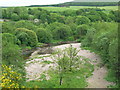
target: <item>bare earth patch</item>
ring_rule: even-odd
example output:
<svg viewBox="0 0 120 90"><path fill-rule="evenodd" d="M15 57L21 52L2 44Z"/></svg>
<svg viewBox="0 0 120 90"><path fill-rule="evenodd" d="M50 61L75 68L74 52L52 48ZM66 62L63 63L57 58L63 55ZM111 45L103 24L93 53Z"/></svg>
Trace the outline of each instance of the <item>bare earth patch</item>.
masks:
<svg viewBox="0 0 120 90"><path fill-rule="evenodd" d="M101 60L99 56L94 53L89 51L90 50L83 50L80 48L81 44L82 43L72 43L71 45L79 50L80 50L78 54L79 56L83 56L90 59L90 62L95 66L93 74L91 77L87 78L88 85L87 88L107 88L108 85L113 84L109 82L104 79L105 75L106 77L107 71L107 70L105 66L102 66L101 68L97 66L100 64ZM46 79L49 79L50 78L48 74L47 76L47 72L50 68L54 68L56 67L56 63L45 64L41 63L41 62L45 60L49 61L54 62L54 60L52 56L53 55L49 56L51 54L46 54L42 55L37 55L37 57L39 57L46 56L42 58L34 58L36 59L32 58L34 59L25 63L27 64L25 68L27 73L27 78L29 78L28 81L33 80L35 80L39 78L40 76L40 74L45 73L46 77ZM70 44L65 44L63 45L55 46L54 45L53 50L56 50L57 48L62 50L66 48L66 47L70 47ZM38 51L36 51L29 57L31 58L35 56L36 56L36 55Z"/></svg>

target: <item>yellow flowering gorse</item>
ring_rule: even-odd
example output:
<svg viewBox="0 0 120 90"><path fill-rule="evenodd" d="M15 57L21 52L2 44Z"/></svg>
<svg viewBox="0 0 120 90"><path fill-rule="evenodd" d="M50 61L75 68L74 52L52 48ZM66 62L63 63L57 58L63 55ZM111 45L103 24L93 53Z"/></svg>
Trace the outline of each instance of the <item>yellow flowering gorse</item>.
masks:
<svg viewBox="0 0 120 90"><path fill-rule="evenodd" d="M5 88L19 88L19 82L21 79L21 74L14 71L9 67L5 65L2 65L2 75L0 75L0 79L1 83L0 82L0 87Z"/></svg>

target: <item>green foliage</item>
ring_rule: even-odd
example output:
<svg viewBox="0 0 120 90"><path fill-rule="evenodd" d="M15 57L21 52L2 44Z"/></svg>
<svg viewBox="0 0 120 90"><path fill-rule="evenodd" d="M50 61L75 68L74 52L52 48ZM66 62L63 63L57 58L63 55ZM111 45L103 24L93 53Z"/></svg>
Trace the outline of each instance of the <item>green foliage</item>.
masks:
<svg viewBox="0 0 120 90"><path fill-rule="evenodd" d="M84 35L85 36L86 35L88 30L89 30L89 26L85 24L77 26L75 34L76 36L76 38L78 38L82 39Z"/></svg>
<svg viewBox="0 0 120 90"><path fill-rule="evenodd" d="M114 22L110 23L104 22L98 22L100 23L95 23L91 26L95 28L96 29L92 29L88 31L85 38L82 42L82 46L86 46L91 48L95 50L96 51L98 51L102 58L103 64L106 64L107 67L113 71L115 71L117 72L112 72L112 77L111 79L115 78L117 73L119 72L115 70L117 70L119 68L118 63L118 33L117 35L118 31L117 33L118 26L117 23L112 23ZM108 76L107 78L109 81L110 76ZM118 80L114 79L115 82ZM108 72L111 73L111 72L112 71Z"/></svg>
<svg viewBox="0 0 120 90"><path fill-rule="evenodd" d="M76 11L74 10L67 10L63 11L63 14L66 16L75 16L76 15Z"/></svg>
<svg viewBox="0 0 120 90"><path fill-rule="evenodd" d="M90 22L90 20L85 16L77 16L76 20L76 24L80 25L81 24L89 24Z"/></svg>
<svg viewBox="0 0 120 90"><path fill-rule="evenodd" d="M53 37L54 35L55 39L61 39L66 40L71 34L71 29L67 26L65 26L61 27L63 26L56 28L54 32L53 33Z"/></svg>
<svg viewBox="0 0 120 90"><path fill-rule="evenodd" d="M96 30L94 28L90 28L87 32L86 36L85 37L82 41L82 46L85 47L90 47L92 45L93 37L95 33Z"/></svg>
<svg viewBox="0 0 120 90"><path fill-rule="evenodd" d="M18 46L11 43L7 43L6 45L2 46L2 57L3 61L2 59L3 63L4 64L9 65L13 64L11 65L19 65L19 64L22 60L20 48ZM4 41L3 40L3 42L4 42Z"/></svg>
<svg viewBox="0 0 120 90"><path fill-rule="evenodd" d="M14 22L3 22L2 25L2 33L9 33L14 34L15 30Z"/></svg>
<svg viewBox="0 0 120 90"><path fill-rule="evenodd" d="M50 43L52 39L52 34L50 32L43 28L39 28L36 30L37 38L38 36L38 41L41 43Z"/></svg>
<svg viewBox="0 0 120 90"><path fill-rule="evenodd" d="M115 75L115 71L114 71L111 69L109 69L107 76L105 78L106 80L112 82L116 82L117 77L116 79Z"/></svg>
<svg viewBox="0 0 120 90"><path fill-rule="evenodd" d="M89 15L87 16L91 21L92 22L101 21L102 20L100 16L94 15Z"/></svg>
<svg viewBox="0 0 120 90"><path fill-rule="evenodd" d="M44 61L41 63L50 64L54 62L48 61Z"/></svg>
<svg viewBox="0 0 120 90"><path fill-rule="evenodd" d="M66 16L65 23L66 24L73 24L75 22L74 17L70 16L68 16L67 18Z"/></svg>
<svg viewBox="0 0 120 90"><path fill-rule="evenodd" d="M51 29L50 27L50 29L53 35L53 38L57 40L61 39L66 40L67 40L68 37L72 35L72 33L71 28L67 25L60 23L55 22L55 23L50 24Z"/></svg>
<svg viewBox="0 0 120 90"><path fill-rule="evenodd" d="M118 14L119 12L118 10L110 11L111 7L105 7L110 10L105 10L101 9L104 8L104 7L92 7L75 6L72 6L68 7L47 7L35 8L21 7L17 7L3 8L2 12L3 16L3 17L6 21L2 23L2 36L2 50L3 64L9 65L13 66L14 69L18 70L19 74L24 72L23 65L24 67L24 63L21 53L22 55L21 49L30 50L32 47L41 46L45 43L49 43L58 44L59 42L68 41L73 41L75 40L81 42L82 40L82 46L89 48L94 49L94 51L98 51L102 58L103 62L110 70L107 77L105 78L109 81L112 81L117 82L116 77L115 78L117 72L119 71L114 71L119 68L117 62L118 64L118 52L117 54L118 48L118 42L117 31L118 27L116 22L119 22ZM62 57L58 59L59 70L51 71L50 74L51 77L49 81L45 80L45 75L41 75L43 79L43 81L35 81L27 82L26 86L30 87L34 87L45 88L82 88L86 87L87 83L86 82L86 78L90 76L93 70L93 66L88 62L88 60L82 57L79 57L76 55L77 53L75 48L69 48L64 50L64 52ZM93 3L89 3L89 5L103 5L107 3L103 3L100 4L95 2L94 4ZM34 22L34 18L40 21L37 23ZM42 62L48 64L52 63L46 60L45 62ZM84 59L85 63L81 61L79 61L80 58ZM85 2L80 4L85 5ZM48 11L44 9L49 9L49 11ZM75 5L79 4L81 3L77 3ZM111 3L108 3L110 5ZM82 8L84 9L79 9ZM110 22L112 23L107 23ZM116 87L118 86L113 86Z"/></svg>
<svg viewBox="0 0 120 90"><path fill-rule="evenodd" d="M60 22L58 21L63 22L64 16L63 16L58 13L50 13L50 20L51 24L53 22Z"/></svg>
<svg viewBox="0 0 120 90"><path fill-rule="evenodd" d="M15 25L16 28L24 28L35 31L37 29L37 25L36 27L32 22L23 20L21 20L15 23Z"/></svg>
<svg viewBox="0 0 120 90"><path fill-rule="evenodd" d="M10 66L2 65L2 75L0 75L0 79L2 82L0 84L1 87L4 88L20 88L24 86L22 86L23 84L23 79L22 81L23 78L21 73L19 73L11 68Z"/></svg>
<svg viewBox="0 0 120 90"><path fill-rule="evenodd" d="M21 41L21 46L23 44L24 45L33 47L36 46L38 41L36 33L30 30L23 28L19 28L17 29L16 30L16 34L15 34L17 38Z"/></svg>
<svg viewBox="0 0 120 90"><path fill-rule="evenodd" d="M13 13L11 16L11 19L14 21L18 21L20 18L17 14Z"/></svg>
<svg viewBox="0 0 120 90"><path fill-rule="evenodd" d="M10 43L15 44L17 39L15 36L9 33L3 33L2 36L3 43L1 44L6 45L8 43Z"/></svg>
<svg viewBox="0 0 120 90"><path fill-rule="evenodd" d="M78 49L72 47L72 45L68 48L64 49L64 51L60 52L62 51L58 51L57 57L58 71L59 85L63 87L79 87L77 83L79 82L76 82L77 78L75 77L81 78L82 75L78 76L80 75L76 76L76 74L77 74L81 72L82 72L82 73L84 76L84 78L82 79L84 83L81 83L82 87L85 87L86 86L85 81L85 77L89 77L91 74L90 72L94 71L93 70L93 69L92 65L88 62L87 63L87 59L84 58L79 56L78 55L79 50L76 50ZM84 69L88 66L88 67L90 66L92 67L87 70ZM83 61L82 63L83 60L86 62L84 63L85 67L81 67L83 66ZM88 74L84 75L83 73L85 73L87 71ZM74 77L76 79L72 80L74 79L70 77ZM84 59L81 61L80 60L80 59ZM79 84L81 82L80 80ZM62 52L62 56L61 54Z"/></svg>
<svg viewBox="0 0 120 90"><path fill-rule="evenodd" d="M30 20L34 20L36 18L32 15L29 15L28 18Z"/></svg>
<svg viewBox="0 0 120 90"><path fill-rule="evenodd" d="M15 38L16 40L15 36L12 35L8 33L4 33L3 35L2 33L2 64L8 65L12 66L10 65L13 65L13 68L23 75L24 73L25 75L23 67L24 63L22 56L22 53L19 46L15 44L16 42Z"/></svg>
<svg viewBox="0 0 120 90"><path fill-rule="evenodd" d="M81 64L80 63L80 67L83 67L75 71L74 70L71 72L67 72L63 74L63 80L62 85L59 84L59 80L60 76L58 72L57 74L57 71L51 70L49 71L50 79L48 80L44 79L46 78L44 74L39 77L43 80L38 80L30 81L26 83L26 87L35 88L85 88L87 85L86 78L92 75L93 69L94 68L93 65L92 65L86 61L88 60L84 58L85 61L83 65ZM64 58L65 62L67 61L67 57L65 56ZM64 67L65 66L67 67L67 65L65 65L66 64L68 63L65 63L64 64L64 66L62 64L63 69ZM60 61L59 63L63 63L64 61L62 59L62 62Z"/></svg>

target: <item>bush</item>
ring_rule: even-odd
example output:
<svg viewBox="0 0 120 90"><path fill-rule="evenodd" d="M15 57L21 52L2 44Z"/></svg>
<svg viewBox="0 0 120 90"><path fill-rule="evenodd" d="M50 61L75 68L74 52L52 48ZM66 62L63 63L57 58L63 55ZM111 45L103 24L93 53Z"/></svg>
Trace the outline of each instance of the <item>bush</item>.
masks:
<svg viewBox="0 0 120 90"><path fill-rule="evenodd" d="M8 66L4 65L2 65L2 72L3 72L1 76L0 74L0 79L2 82L1 84L0 82L0 87L5 88L22 88L25 87L21 84L23 84L22 79L22 78L21 74L16 71L12 70L12 68Z"/></svg>
<svg viewBox="0 0 120 90"><path fill-rule="evenodd" d="M15 34L17 38L21 41L21 45L31 46L32 47L36 46L38 41L37 36L35 32L24 28L17 28L16 30L16 34Z"/></svg>

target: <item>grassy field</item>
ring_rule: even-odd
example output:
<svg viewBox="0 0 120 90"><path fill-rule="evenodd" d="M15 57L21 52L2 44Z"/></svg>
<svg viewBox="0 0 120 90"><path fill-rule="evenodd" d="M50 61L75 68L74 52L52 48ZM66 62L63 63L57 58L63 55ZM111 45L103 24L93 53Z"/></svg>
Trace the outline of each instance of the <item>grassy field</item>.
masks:
<svg viewBox="0 0 120 90"><path fill-rule="evenodd" d="M68 7L31 7L34 8L42 8L46 10L53 11L59 11L72 10L70 9L74 10L77 10L83 8L96 8L95 6L72 6ZM102 9L111 10L117 10L118 8L118 6L103 6L101 7L96 7Z"/></svg>

